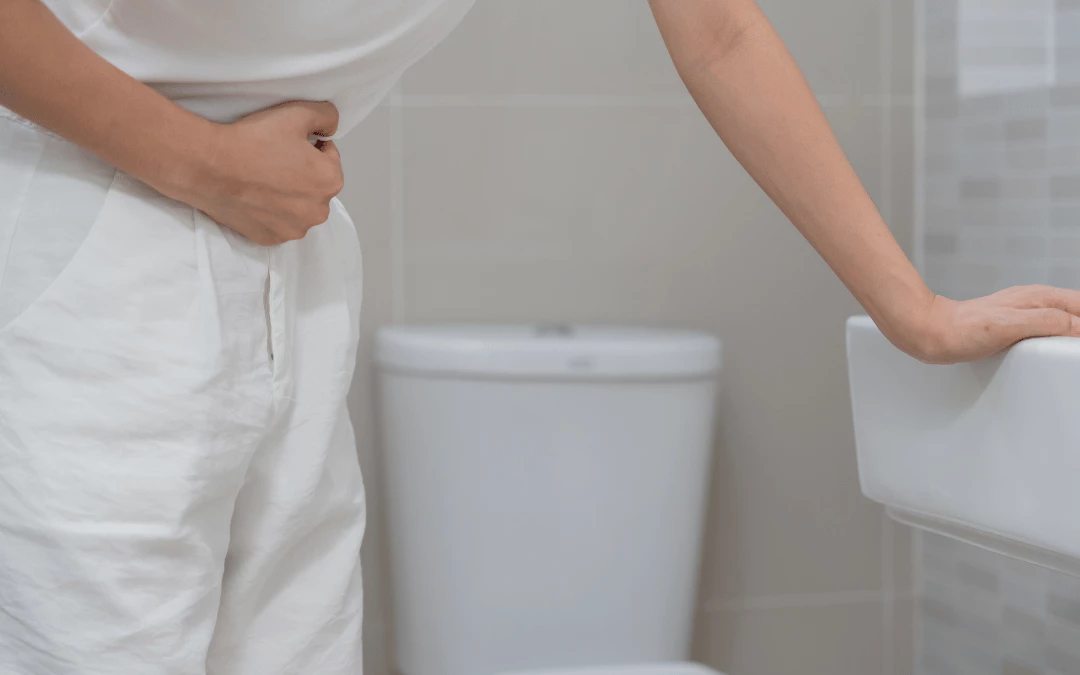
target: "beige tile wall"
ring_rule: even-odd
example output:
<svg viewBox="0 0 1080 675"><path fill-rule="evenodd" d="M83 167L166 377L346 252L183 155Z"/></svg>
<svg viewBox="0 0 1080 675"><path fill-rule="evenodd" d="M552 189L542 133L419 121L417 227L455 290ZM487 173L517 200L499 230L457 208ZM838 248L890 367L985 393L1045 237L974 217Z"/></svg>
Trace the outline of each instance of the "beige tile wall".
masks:
<svg viewBox="0 0 1080 675"><path fill-rule="evenodd" d="M958 0L925 1L920 19L925 36L926 153L918 171L925 173L925 225L921 244L932 289L955 298L991 293L1009 285L1041 282L1080 288L1080 269L1076 177L1080 175L1080 58L1080 5L1074 1L1051 3L969 3ZM927 535L923 540L919 589L924 597L919 618L920 665L922 675L1062 675L1080 673L1080 580L944 538ZM1053 81L1045 83L1016 56L1016 11L1040 10L1039 21L1051 19L1054 30L1049 54L1037 47L1033 52L1041 58L1051 54L1055 65ZM989 64L998 68L996 81L1007 80L1010 69L1028 73L1030 88L965 95L960 86L973 69L986 69ZM968 40L982 38L983 49L962 49ZM1046 36L1036 31L1033 42L1036 46ZM988 54L998 58L992 65L981 60ZM1010 26L1010 31L994 31L995 26Z"/></svg>
<svg viewBox="0 0 1080 675"><path fill-rule="evenodd" d="M734 161L693 106L666 55L645 0L481 0L449 40L405 76L399 91L343 143L348 186L343 197L360 230L366 260L365 334L392 320L589 320L686 326L712 331L724 339L727 357L695 651L698 658L736 675L911 675L910 537L859 494L847 397L842 320L859 309L821 261ZM762 4L805 70L854 165L906 246L910 239L911 0L763 0ZM364 553L368 599L366 658L368 675L391 673L378 447L369 341L364 344L351 401L371 503L371 523Z"/></svg>

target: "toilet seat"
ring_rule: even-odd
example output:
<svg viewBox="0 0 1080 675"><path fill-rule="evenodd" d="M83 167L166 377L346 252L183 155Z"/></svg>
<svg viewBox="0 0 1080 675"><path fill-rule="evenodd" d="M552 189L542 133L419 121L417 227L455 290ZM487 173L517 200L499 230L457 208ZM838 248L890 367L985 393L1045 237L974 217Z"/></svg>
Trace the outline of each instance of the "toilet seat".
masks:
<svg viewBox="0 0 1080 675"><path fill-rule="evenodd" d="M684 662L672 662L668 663L634 664L603 666L575 667L508 672L499 675L724 675L719 672L698 663Z"/></svg>

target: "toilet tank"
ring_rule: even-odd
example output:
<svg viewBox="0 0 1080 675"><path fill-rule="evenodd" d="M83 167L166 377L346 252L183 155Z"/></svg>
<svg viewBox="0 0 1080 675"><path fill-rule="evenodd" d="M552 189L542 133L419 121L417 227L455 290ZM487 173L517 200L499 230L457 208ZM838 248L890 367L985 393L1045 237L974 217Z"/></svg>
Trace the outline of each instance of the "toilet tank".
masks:
<svg viewBox="0 0 1080 675"><path fill-rule="evenodd" d="M608 327L443 325L388 327L377 339L396 663L403 675L493 675L514 670L684 660L688 655L694 614L720 358L719 341L701 333Z"/></svg>

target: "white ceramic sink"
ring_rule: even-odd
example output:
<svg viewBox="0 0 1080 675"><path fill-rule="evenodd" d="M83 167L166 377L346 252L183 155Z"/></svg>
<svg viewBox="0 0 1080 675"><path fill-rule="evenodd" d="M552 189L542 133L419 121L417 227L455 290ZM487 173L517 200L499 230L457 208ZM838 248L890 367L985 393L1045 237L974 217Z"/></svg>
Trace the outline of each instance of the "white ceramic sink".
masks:
<svg viewBox="0 0 1080 675"><path fill-rule="evenodd" d="M853 317L847 324L847 346L860 478L865 496L885 505L895 519L1068 573L1080 574L1080 339L1056 338L1029 340L996 357L971 364L931 366L920 363L891 346L868 317Z"/></svg>

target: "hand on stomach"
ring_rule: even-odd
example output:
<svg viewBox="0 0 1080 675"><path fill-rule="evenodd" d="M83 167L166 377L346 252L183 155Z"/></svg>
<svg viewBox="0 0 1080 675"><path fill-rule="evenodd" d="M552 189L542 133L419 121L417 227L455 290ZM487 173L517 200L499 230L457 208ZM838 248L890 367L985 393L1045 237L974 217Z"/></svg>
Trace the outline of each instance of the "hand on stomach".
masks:
<svg viewBox="0 0 1080 675"><path fill-rule="evenodd" d="M330 136L337 130L338 110L329 102L294 101L285 103L248 115L233 123L213 125L210 161L200 165L199 170L181 178L168 195L201 210L217 222L262 245L274 245L304 237L309 229L326 221L330 213L330 202L344 186L340 154L332 141L309 142L312 136Z"/></svg>

